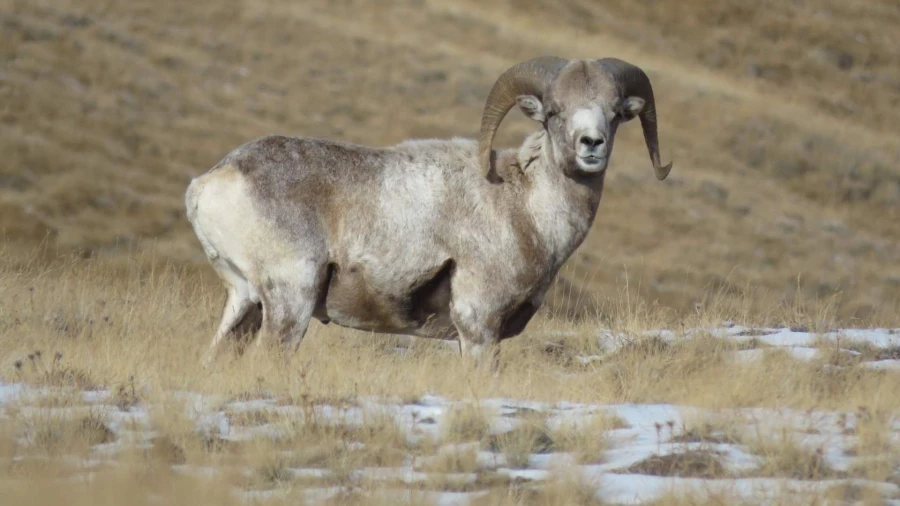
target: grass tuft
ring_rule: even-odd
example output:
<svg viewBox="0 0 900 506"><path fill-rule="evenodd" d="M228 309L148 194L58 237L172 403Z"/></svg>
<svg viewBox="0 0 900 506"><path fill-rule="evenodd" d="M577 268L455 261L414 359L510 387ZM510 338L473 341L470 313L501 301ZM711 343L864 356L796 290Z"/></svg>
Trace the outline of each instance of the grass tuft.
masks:
<svg viewBox="0 0 900 506"><path fill-rule="evenodd" d="M655 455L616 472L624 472L632 474L643 474L655 476L668 476L706 478L723 478L729 474L722 463L719 455L715 452L704 450L688 450L683 452L674 453L661 456Z"/></svg>
<svg viewBox="0 0 900 506"><path fill-rule="evenodd" d="M840 473L831 468L826 462L822 448L809 449L799 444L791 432L783 428L779 435L766 434L756 436L745 442L750 452L763 458L759 468L750 474L768 477L784 477L802 480L819 480L842 477Z"/></svg>
<svg viewBox="0 0 900 506"><path fill-rule="evenodd" d="M28 430L29 450L51 456L58 456L71 452L86 452L93 446L114 441L116 436L106 423L105 416L101 413L93 410L84 415L78 416L72 416L65 413L58 413L41 410L27 418L26 425Z"/></svg>
<svg viewBox="0 0 900 506"><path fill-rule="evenodd" d="M488 416L480 406L469 404L462 405L454 406L446 415L443 424L443 432L445 439L451 442L463 442L482 441L490 435L490 425Z"/></svg>

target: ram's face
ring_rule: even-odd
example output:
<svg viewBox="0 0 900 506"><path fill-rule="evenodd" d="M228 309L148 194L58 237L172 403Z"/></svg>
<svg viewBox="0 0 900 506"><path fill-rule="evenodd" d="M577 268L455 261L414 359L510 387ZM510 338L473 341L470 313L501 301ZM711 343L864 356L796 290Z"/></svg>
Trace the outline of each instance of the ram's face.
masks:
<svg viewBox="0 0 900 506"><path fill-rule="evenodd" d="M581 173L592 174L602 173L607 168L612 151L615 134L619 125L634 118L644 106L644 100L638 97L620 97L612 78L601 69L594 65L583 64L567 67L552 84L542 101L532 95L522 95L517 98L518 105L527 116L542 123L549 134L556 154L564 162L564 166Z"/></svg>

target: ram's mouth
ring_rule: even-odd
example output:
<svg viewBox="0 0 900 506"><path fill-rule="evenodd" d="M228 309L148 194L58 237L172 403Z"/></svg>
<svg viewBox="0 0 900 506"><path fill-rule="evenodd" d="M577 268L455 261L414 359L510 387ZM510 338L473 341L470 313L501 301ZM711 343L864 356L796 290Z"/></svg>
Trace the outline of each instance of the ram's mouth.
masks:
<svg viewBox="0 0 900 506"><path fill-rule="evenodd" d="M578 156L578 164L582 170L593 172L598 172L604 170L608 158L589 155L590 156Z"/></svg>

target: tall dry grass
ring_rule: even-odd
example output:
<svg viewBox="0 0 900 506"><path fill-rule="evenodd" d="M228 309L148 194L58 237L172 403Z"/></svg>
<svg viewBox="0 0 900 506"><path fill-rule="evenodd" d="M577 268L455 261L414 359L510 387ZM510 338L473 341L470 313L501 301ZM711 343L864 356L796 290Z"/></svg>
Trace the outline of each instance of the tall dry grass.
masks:
<svg viewBox="0 0 900 506"><path fill-rule="evenodd" d="M857 454L867 456L849 475L882 481L896 479L885 455L897 454L888 437L890 415L898 412L897 372L869 370L851 362L835 369L828 360L801 362L784 353L768 353L758 361L737 363L729 358L739 345L704 334L664 341L643 331L661 328L688 329L730 318L748 325L799 322L824 331L839 323L831 300L822 304L801 300L758 313L710 295L709 302L686 314L672 314L625 289L593 319L566 319L543 312L524 334L503 344L500 377L464 371L456 353L437 342L415 341L405 354L394 350L403 340L315 324L297 354L286 360L273 352L227 353L208 371L198 365L216 323L223 299L218 283L202 272L133 255L128 262L111 263L106 259L62 256L51 262L0 266L0 379L50 388L47 394L11 405L0 422L0 456L5 464L0 486L6 504L51 504L65 496L70 504L112 504L128 496L139 504L152 497L173 504L228 504L245 500L231 492L264 495L267 503L303 501L313 491L341 487L334 503L393 504L399 489L416 504L433 502L435 491L488 491L478 504L601 504L587 485L563 482L542 487L524 486L483 467L476 458L477 447L504 455L510 467L524 467L532 453L563 450L582 463L602 462L609 432L623 423L601 415L586 423L550 429L541 416L522 416L519 429L501 436L490 434L483 400L494 397L601 403L664 402L711 408L760 406L865 411L859 417ZM355 405L363 395L413 402L427 393L463 400L448 416L440 432L446 440L464 444L456 449L408 443L391 421L373 414L360 427L326 424L308 415L316 404ZM817 454L789 442L774 444L765 431L755 436L730 429L733 421L692 420L683 437L703 442L730 441L746 445L764 462L754 475L820 479L844 475L829 469ZM300 414L279 414L269 411L225 411L233 425L272 425L278 437L261 436L242 442L228 441L214 431L198 431L185 399L176 392L202 392L212 406L263 398L302 408ZM107 418L80 407L80 390L109 389L120 413L149 407L147 427L131 427L132 431L152 430L156 435L148 446L137 446L99 462L93 445L116 442ZM730 475L704 452L642 462L634 471L721 477ZM360 469L410 463L430 477L417 485L359 480ZM620 336L622 346L599 361L584 363L577 358L607 352L597 330ZM321 468L322 475L297 475L295 469ZM658 504L683 504L673 495ZM871 494L854 488L846 494Z"/></svg>
<svg viewBox="0 0 900 506"><path fill-rule="evenodd" d="M390 396L408 400L430 393L456 398L482 398L507 395L551 401L561 400L599 402L674 402L716 407L751 405L854 408L863 403L873 410L896 408L890 373L854 367L835 369L820 361L799 362L787 355L772 353L759 362L735 363L729 358L739 345L704 334L667 341L642 332L665 327L678 331L731 319L747 325L802 324L812 331L826 331L839 325L831 300L819 305L803 300L754 314L741 305L719 304L717 298L685 315L659 309L628 290L604 306L597 319L565 320L543 312L521 336L502 343L502 373L498 378L465 375L452 348L427 340L416 340L405 355L394 351L403 341L394 336L376 335L314 323L299 352L286 361L270 351L240 353L236 346L206 372L196 362L207 345L218 319L223 296L217 282L196 271L163 263L146 269L148 260L135 256L132 263L112 268L102 259L62 257L50 265L0 266L2 311L0 317L0 375L4 380L84 388L107 387L118 391L124 404L141 389L198 391L227 398L268 395L300 399L349 399L367 395ZM577 358L602 354L616 339L621 346L601 361L585 363ZM615 338L597 338L601 329L608 329Z"/></svg>

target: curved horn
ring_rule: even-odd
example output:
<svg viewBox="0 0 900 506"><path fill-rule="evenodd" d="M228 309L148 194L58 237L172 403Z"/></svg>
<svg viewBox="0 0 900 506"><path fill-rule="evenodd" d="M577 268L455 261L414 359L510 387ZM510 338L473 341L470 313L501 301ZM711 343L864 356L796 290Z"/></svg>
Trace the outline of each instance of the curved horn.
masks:
<svg viewBox="0 0 900 506"><path fill-rule="evenodd" d="M638 67L624 61L614 58L604 58L596 61L599 65L612 75L622 98L630 96L636 96L644 99L645 104L639 115L646 145L658 180L662 180L666 178L672 167L672 162L662 167L660 160L656 110L652 87L649 79L645 72Z"/></svg>
<svg viewBox="0 0 900 506"><path fill-rule="evenodd" d="M534 95L542 100L546 89L560 71L569 61L562 58L551 56L545 56L532 59L513 66L508 69L497 79L486 101L483 113L479 138L479 159L483 174L487 178L490 174L492 169L491 158L493 141L500 124L510 109L515 105L517 96L527 94Z"/></svg>

